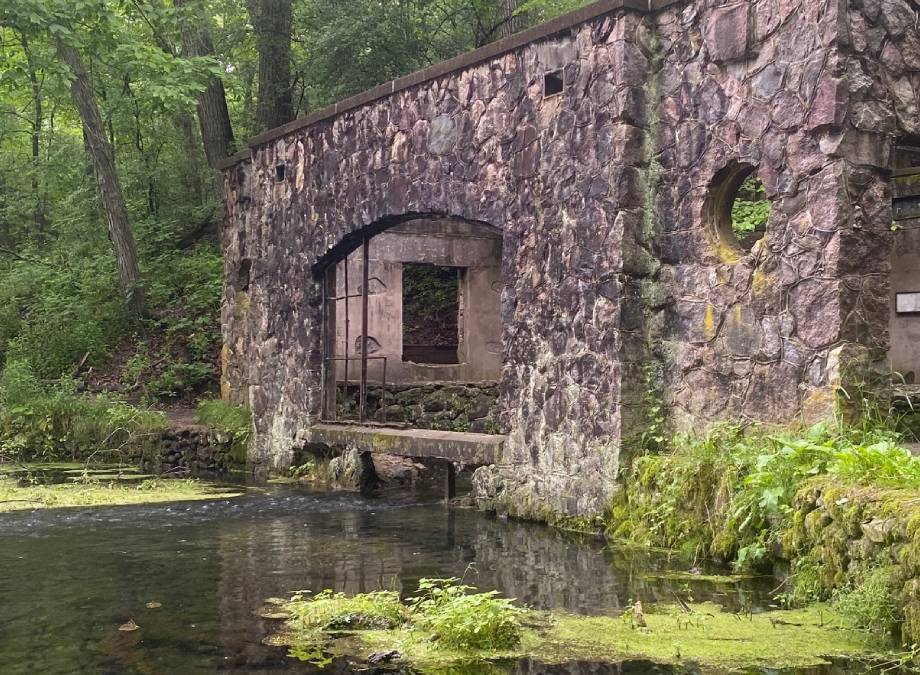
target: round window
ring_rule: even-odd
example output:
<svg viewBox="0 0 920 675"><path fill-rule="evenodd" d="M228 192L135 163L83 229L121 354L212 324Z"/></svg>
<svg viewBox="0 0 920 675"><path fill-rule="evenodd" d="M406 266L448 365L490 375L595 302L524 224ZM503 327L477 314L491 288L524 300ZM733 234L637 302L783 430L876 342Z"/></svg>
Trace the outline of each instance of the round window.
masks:
<svg viewBox="0 0 920 675"><path fill-rule="evenodd" d="M727 244L744 252L750 252L756 242L764 237L772 204L767 197L763 183L757 175L755 167L745 164L734 164L721 172L714 181L707 201L706 212L710 225L722 244Z"/></svg>

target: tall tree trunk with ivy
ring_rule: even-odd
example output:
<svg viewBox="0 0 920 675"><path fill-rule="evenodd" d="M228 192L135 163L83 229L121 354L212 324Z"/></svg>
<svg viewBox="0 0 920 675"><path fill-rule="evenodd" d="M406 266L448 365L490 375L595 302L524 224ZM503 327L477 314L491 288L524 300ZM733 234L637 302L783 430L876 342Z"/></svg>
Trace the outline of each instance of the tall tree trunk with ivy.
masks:
<svg viewBox="0 0 920 675"><path fill-rule="evenodd" d="M291 64L292 13L291 0L247 0L247 6L256 37L258 56L258 91L254 125L257 132L276 127L291 121L294 117L292 97Z"/></svg>
<svg viewBox="0 0 920 675"><path fill-rule="evenodd" d="M82 121L86 147L91 156L101 199L107 222L109 235L115 253L120 282L129 312L135 317L142 317L146 312L145 296L140 274L135 240L129 223L127 209L116 170L113 148L106 137L105 130L87 72L80 53L71 45L59 40L56 44L58 56L71 70L71 95Z"/></svg>

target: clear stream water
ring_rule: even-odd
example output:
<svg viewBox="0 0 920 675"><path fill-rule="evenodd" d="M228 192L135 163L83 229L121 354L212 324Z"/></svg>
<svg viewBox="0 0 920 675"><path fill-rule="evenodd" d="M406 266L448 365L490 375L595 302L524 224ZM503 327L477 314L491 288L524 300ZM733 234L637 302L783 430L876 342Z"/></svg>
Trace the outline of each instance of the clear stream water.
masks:
<svg viewBox="0 0 920 675"><path fill-rule="evenodd" d="M613 549L598 540L565 534L540 525L501 520L473 511L402 497L367 498L352 494L269 487L237 499L159 505L51 510L0 515L0 674L27 673L353 673L347 663L335 663L323 672L287 657L285 650L261 645L272 624L253 615L269 596L287 596L292 590L329 588L350 593L392 588L411 594L422 577L458 576L483 589L495 589L537 608L557 608L586 613L616 613L631 599L673 601L673 592L687 593L686 583L654 578L655 571L687 569L678 562L646 553ZM644 662L552 666L523 662L506 665L509 673L554 673L579 674L697 672L693 668L677 670ZM695 581L689 587L696 599L711 598L727 606L764 606L773 583L768 579L722 587ZM819 675L862 672L854 667L832 667L796 672ZM130 633L118 632L117 627L132 618L142 629ZM162 603L159 609L145 609L147 602Z"/></svg>

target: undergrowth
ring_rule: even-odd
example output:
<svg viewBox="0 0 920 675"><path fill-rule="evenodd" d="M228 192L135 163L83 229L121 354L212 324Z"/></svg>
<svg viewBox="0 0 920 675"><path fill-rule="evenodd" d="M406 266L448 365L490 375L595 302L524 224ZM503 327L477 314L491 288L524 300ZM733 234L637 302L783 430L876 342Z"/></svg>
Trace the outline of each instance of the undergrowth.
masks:
<svg viewBox="0 0 920 675"><path fill-rule="evenodd" d="M209 399L199 402L197 409L197 419L201 423L232 435L235 443L239 443L245 446L251 434L251 415L249 410L241 406L235 406L218 399Z"/></svg>
<svg viewBox="0 0 920 675"><path fill-rule="evenodd" d="M61 380L48 384L37 378L28 361L17 360L8 363L0 376L0 458L4 461L57 461L67 459L103 461L118 461L126 452L135 455L157 445L167 422L163 414L128 404L109 396L80 394L72 380Z"/></svg>
<svg viewBox="0 0 920 675"><path fill-rule="evenodd" d="M666 453L651 452L632 459L606 520L610 536L646 545L678 549L697 558L712 558L730 562L737 570L770 572L776 559L789 561L790 576L777 592L777 600L790 607L829 599L840 612L874 635L893 636L906 646L920 641L920 599L914 589L920 582L920 461L900 445L900 436L885 425L867 423L860 427L823 423L799 432L722 425L701 436L679 435Z"/></svg>
<svg viewBox="0 0 920 675"><path fill-rule="evenodd" d="M829 423L817 424L800 434L722 425L702 436L682 435L673 440L673 452L637 456L628 472L608 517L609 534L648 545L679 549L696 556L731 560L737 568L755 568L766 559L768 550L779 542L793 512L796 495L811 478L826 474L842 481L891 486L920 487L920 463L899 445L898 435L884 427L861 429L840 427Z"/></svg>

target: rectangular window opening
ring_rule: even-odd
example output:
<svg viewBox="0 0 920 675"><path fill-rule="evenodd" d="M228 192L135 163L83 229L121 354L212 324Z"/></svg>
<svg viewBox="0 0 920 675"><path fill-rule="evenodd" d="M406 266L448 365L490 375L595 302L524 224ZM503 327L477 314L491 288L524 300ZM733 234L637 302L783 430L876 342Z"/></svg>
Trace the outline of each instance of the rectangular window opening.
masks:
<svg viewBox="0 0 920 675"><path fill-rule="evenodd" d="M402 322L403 342L402 361L428 364L459 364L460 282L463 268L404 262L402 272Z"/></svg>
<svg viewBox="0 0 920 675"><path fill-rule="evenodd" d="M564 75L562 69L545 73L544 78L544 97L546 98L562 94L564 87Z"/></svg>
<svg viewBox="0 0 920 675"><path fill-rule="evenodd" d="M281 182L285 180L286 168L284 164L279 164L275 166L276 176L276 181Z"/></svg>

